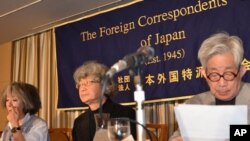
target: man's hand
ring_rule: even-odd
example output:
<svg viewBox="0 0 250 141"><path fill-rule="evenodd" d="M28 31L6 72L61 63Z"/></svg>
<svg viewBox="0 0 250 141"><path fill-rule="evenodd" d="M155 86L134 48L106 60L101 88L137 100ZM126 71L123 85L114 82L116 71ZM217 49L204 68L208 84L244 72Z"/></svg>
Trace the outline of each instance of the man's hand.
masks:
<svg viewBox="0 0 250 141"><path fill-rule="evenodd" d="M183 141L182 137L181 136L178 136L171 138L170 141Z"/></svg>

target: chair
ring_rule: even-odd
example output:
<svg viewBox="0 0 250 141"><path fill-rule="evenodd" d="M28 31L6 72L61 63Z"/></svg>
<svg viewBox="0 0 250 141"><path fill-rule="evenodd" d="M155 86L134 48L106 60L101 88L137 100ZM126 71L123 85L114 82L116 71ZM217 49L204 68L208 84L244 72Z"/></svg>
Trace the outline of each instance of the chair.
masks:
<svg viewBox="0 0 250 141"><path fill-rule="evenodd" d="M150 133L152 137L152 140L155 141L167 141L168 139L168 131L167 133L168 129L168 126L165 124L155 124L149 123L151 124L146 124L147 129L151 131ZM147 138L149 138L148 135Z"/></svg>
<svg viewBox="0 0 250 141"><path fill-rule="evenodd" d="M49 129L50 141L72 141L72 139L71 135L72 129L70 128L51 128Z"/></svg>
<svg viewBox="0 0 250 141"><path fill-rule="evenodd" d="M151 129L149 129L149 134L146 132L146 138L148 141L150 139L153 139L149 141L159 141L159 139L158 138L157 135L153 131L151 131ZM150 138L150 137L152 137ZM150 135L149 135L150 134Z"/></svg>

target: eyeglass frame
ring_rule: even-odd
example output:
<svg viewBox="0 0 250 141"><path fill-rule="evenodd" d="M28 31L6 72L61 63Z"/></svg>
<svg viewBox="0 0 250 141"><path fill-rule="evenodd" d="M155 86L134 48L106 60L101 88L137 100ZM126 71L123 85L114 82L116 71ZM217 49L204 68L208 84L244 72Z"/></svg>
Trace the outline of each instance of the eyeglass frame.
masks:
<svg viewBox="0 0 250 141"><path fill-rule="evenodd" d="M85 80L84 83L81 84L77 83L76 86L77 90L78 89L82 86L89 86L94 83L99 83L102 81L98 80L94 80L96 79L92 80Z"/></svg>
<svg viewBox="0 0 250 141"><path fill-rule="evenodd" d="M222 78L226 81L232 81L238 76L240 69L240 68L239 66L237 73L236 73L229 71L224 72L222 75L217 72L213 72L209 74L206 74L207 78L212 82L216 82L220 81L221 77ZM216 74L216 78L217 77L219 76L218 80L213 80L210 78L211 74ZM231 78L233 79L225 79L225 74L230 75L234 76Z"/></svg>

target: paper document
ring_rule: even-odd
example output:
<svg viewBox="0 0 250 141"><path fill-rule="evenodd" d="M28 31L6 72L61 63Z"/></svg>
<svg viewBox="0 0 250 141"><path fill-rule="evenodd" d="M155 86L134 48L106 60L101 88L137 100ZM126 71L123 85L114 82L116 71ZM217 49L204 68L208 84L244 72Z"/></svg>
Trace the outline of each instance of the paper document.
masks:
<svg viewBox="0 0 250 141"><path fill-rule="evenodd" d="M234 105L230 106L224 105L226 106L218 106L200 105L182 104L175 107L175 113L180 130L182 136L184 140L185 141L224 141L230 138L230 125L239 124L247 124L247 106L241 105L243 106L238 106Z"/></svg>

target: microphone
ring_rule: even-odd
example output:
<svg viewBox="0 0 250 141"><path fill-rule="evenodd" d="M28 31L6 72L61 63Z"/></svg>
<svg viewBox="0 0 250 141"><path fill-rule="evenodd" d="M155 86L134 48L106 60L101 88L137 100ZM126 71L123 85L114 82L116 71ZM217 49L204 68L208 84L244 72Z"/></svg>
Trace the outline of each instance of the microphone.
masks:
<svg viewBox="0 0 250 141"><path fill-rule="evenodd" d="M120 60L116 63L106 72L106 76L110 78L114 76L113 75L128 68L133 68L137 67L142 64L146 61L147 61L153 58L154 54L154 49L151 47L140 47L136 52L136 53L129 54L125 56L122 60Z"/></svg>

